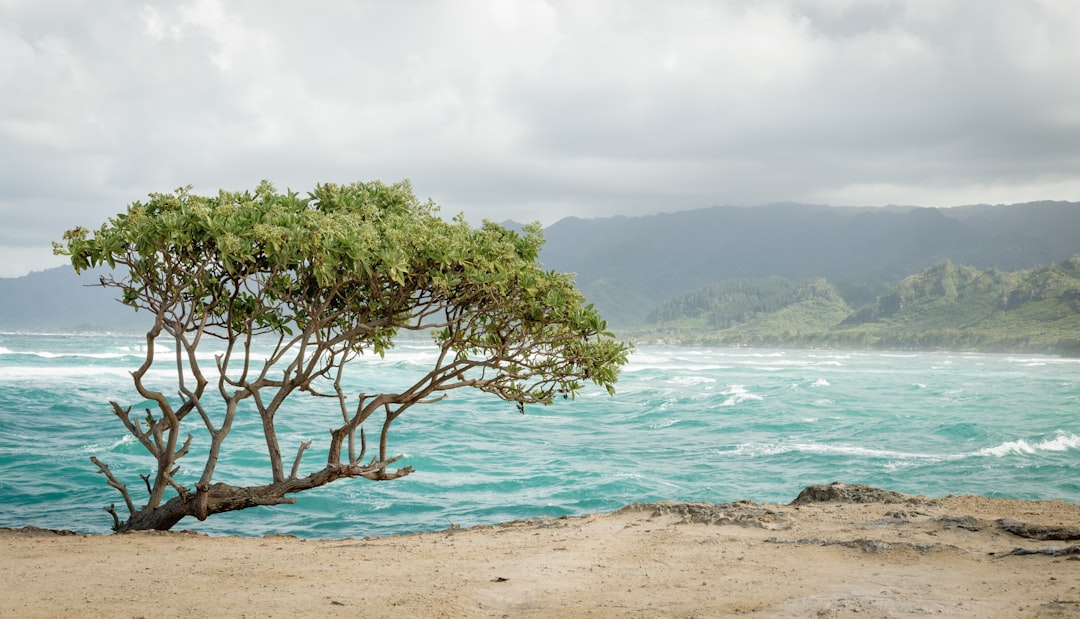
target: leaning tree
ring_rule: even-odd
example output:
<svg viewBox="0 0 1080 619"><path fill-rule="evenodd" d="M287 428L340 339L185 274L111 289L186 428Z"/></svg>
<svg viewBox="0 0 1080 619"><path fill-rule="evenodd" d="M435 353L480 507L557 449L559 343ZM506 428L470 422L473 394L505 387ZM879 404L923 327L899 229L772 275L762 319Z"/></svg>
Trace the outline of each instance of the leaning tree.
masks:
<svg viewBox="0 0 1080 619"><path fill-rule="evenodd" d="M305 197L293 192L279 193L266 181L253 192L223 192L209 198L181 189L137 202L95 231L73 228L55 248L79 271L103 265L113 268L99 283L119 290L123 304L148 312L145 361L131 373L142 411L111 402L112 411L155 462L136 491L96 457L90 459L124 499L129 516L122 522L114 506L107 507L117 531L170 528L187 515L202 520L213 514L263 505L296 503L293 494L345 478L391 480L411 473L411 467L391 468L400 458L388 450L390 425L413 405L437 401L456 388L473 387L522 406L572 395L590 381L611 391L629 348L606 331L605 323L575 288L571 276L541 269L537 256L544 239L537 223L518 233L488 222L474 229L459 216L450 222L439 217L436 205L416 199L408 183L323 184ZM437 354L430 370L401 392L348 393L358 355L382 355L404 331L429 331ZM229 433L244 415L257 416L270 466L264 484L242 487L214 480ZM309 470L301 460L312 441L283 446L278 430L282 417L310 414L318 400L339 419L326 435L326 459ZM204 441L205 461L194 463L197 480L185 482L178 473L195 440ZM163 366L169 371L165 389L147 375ZM369 444L367 426L378 436Z"/></svg>

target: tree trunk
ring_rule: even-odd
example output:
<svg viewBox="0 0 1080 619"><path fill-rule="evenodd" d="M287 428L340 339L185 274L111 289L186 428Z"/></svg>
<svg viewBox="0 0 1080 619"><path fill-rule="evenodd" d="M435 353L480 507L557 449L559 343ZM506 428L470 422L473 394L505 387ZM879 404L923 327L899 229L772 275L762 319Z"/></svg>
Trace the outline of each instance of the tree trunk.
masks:
<svg viewBox="0 0 1080 619"><path fill-rule="evenodd" d="M203 520L210 515L265 505L294 504L297 499L286 495L299 492L327 484L337 479L348 477L361 477L377 481L395 479L410 474L413 467L406 467L388 472L385 467L398 458L385 462L367 466L351 466L343 465L331 466L302 478L290 478L283 481L261 486L238 487L223 483L212 484L202 496L197 492L174 497L155 509L144 509L135 513L125 522L120 522L117 532L144 530L169 530L185 517L190 516ZM199 504L201 499L205 500L204 506Z"/></svg>

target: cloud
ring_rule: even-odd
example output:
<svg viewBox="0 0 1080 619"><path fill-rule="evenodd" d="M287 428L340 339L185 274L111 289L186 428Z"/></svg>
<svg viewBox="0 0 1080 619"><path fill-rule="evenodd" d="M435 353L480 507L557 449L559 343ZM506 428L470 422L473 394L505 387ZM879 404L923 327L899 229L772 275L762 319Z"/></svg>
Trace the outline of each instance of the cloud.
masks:
<svg viewBox="0 0 1080 619"><path fill-rule="evenodd" d="M480 218L554 221L564 216L632 215L726 204L752 205L784 200L860 204L914 203L935 206L1034 199L1079 199L1080 167L1080 5L1070 0L834 0L603 2L473 0L451 3L180 1L140 5L115 0L95 3L0 1L0 188L0 277L57 263L46 250L69 226L95 226L143 195L193 183L197 192L250 188L266 177L282 188L310 189L316 182L411 178L417 193L477 222Z"/></svg>

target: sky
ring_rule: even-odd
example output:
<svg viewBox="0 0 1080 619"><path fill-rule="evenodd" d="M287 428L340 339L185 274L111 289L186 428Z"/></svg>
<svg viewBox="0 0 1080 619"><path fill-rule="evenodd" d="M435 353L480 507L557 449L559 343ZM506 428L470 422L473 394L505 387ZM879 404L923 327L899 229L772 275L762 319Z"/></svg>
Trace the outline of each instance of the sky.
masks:
<svg viewBox="0 0 1080 619"><path fill-rule="evenodd" d="M64 263L50 244L75 225L95 228L145 195L191 185L195 193L253 189L262 179L304 193L319 183L409 179L418 197L434 199L446 216L551 224L564 217L632 216L726 205L752 206L784 201L869 206L900 204L927 206L1080 199L1080 3L1075 0L516 0L374 1L197 0L176 2L0 0L0 277L13 277Z"/></svg>

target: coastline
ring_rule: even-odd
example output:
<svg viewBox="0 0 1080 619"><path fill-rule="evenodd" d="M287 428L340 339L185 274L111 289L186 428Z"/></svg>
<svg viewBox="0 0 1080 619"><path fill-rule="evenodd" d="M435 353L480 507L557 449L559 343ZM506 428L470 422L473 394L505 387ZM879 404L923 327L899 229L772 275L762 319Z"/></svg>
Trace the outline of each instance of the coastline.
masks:
<svg viewBox="0 0 1080 619"><path fill-rule="evenodd" d="M865 616L1036 617L1080 616L1080 505L1058 501L1025 501L968 496L932 498L838 484L811 487L790 504L725 503L657 503L632 505L610 513L576 517L527 519L497 525L364 539L304 540L289 536L217 537L181 532L89 535L33 529L0 529L1 616L40 617L114 616L119 617L361 616L370 617L580 617L673 616L861 617Z"/></svg>

